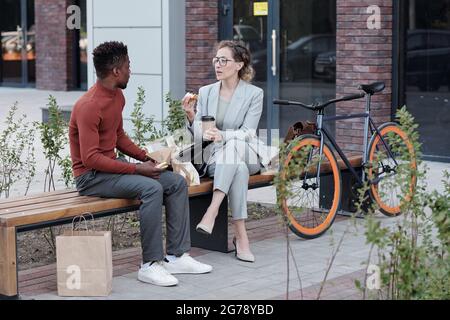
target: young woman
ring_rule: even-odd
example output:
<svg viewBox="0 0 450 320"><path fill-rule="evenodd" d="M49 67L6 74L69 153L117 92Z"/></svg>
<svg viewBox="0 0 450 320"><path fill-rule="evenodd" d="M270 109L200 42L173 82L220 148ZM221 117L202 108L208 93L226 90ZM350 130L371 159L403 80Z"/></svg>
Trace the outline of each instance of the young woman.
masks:
<svg viewBox="0 0 450 320"><path fill-rule="evenodd" d="M242 261L254 262L255 258L251 251L245 225L245 221L247 217L247 197L249 176L258 173L261 168L261 157L258 153L259 148L254 148L260 144L256 132L263 108L263 90L251 84L254 73L251 63L251 56L249 50L243 45L234 41L223 41L219 43L216 55L212 60L218 82L200 88L199 92L196 113L189 101L189 94L183 100L183 106L189 122L187 127L195 137L201 137L214 142L205 149L203 161L207 163L207 173L210 177L214 177L214 189L212 201L198 226L196 231L211 235L220 205L227 195L233 218L235 233L233 241L236 249L236 257ZM214 116L217 126L202 133L201 122L202 116Z"/></svg>

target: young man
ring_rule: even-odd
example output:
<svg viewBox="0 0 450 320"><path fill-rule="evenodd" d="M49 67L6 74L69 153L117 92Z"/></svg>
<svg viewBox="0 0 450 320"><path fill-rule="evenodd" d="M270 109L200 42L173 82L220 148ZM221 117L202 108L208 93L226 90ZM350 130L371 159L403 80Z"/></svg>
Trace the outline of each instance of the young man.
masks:
<svg viewBox="0 0 450 320"><path fill-rule="evenodd" d="M145 151L134 144L124 132L122 114L125 102L122 90L126 88L130 77L130 63L126 46L119 42L106 42L96 47L93 53L94 63L97 75L97 83L78 100L74 107L70 120L69 131L72 166L77 189L81 195L86 195L113 198L128 198L139 199L143 202L140 207L140 226L143 255L143 263L138 273L138 280L161 286L175 286L179 281L171 274L184 273L206 273L211 271L212 267L195 260L187 253L190 249L190 235L188 191L184 178L177 174L157 168L157 164L147 157ZM166 220L167 232L166 249L167 255L164 254L162 228L162 208L164 202L166 209ZM116 158L115 148L125 154L143 163L133 164Z"/></svg>

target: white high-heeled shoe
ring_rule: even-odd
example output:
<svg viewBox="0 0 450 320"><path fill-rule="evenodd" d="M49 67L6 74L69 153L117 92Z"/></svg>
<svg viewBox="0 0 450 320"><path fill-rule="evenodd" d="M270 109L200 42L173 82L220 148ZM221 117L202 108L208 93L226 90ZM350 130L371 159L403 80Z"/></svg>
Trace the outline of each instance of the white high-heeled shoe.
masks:
<svg viewBox="0 0 450 320"><path fill-rule="evenodd" d="M237 246L237 242L235 236L233 239L233 244L235 248L235 257L239 260L252 263L255 261L255 257L254 256L251 252L243 253L238 252Z"/></svg>
<svg viewBox="0 0 450 320"><path fill-rule="evenodd" d="M211 235L212 234L212 230L214 226L210 227L204 224L200 223L196 226L196 231L203 234L207 235Z"/></svg>

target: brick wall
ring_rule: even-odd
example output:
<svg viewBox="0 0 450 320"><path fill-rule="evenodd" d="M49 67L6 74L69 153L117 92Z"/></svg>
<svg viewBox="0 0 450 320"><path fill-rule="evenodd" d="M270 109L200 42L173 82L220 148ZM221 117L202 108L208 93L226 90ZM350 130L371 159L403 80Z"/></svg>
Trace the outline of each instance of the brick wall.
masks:
<svg viewBox="0 0 450 320"><path fill-rule="evenodd" d="M382 81L386 82L386 87L382 93L372 97L371 114L377 123L389 121L391 116L392 68L392 0L337 0L337 31L336 92L338 97L348 94L357 92L356 88L358 84ZM361 151L363 142L363 119L352 119L336 122L336 135L338 143L347 151ZM378 5L381 10L381 29L371 30L367 28L367 20L370 16L366 11L370 5ZM365 110L363 100L338 103L336 107L336 113L359 112Z"/></svg>
<svg viewBox="0 0 450 320"><path fill-rule="evenodd" d="M66 11L68 6L72 4L73 0L35 0L36 45L36 88L46 90L57 90L64 91L73 88L72 61L72 44L74 32L67 29L66 24L67 15Z"/></svg>
<svg viewBox="0 0 450 320"><path fill-rule="evenodd" d="M200 87L204 85L209 84L215 81L211 60L214 53L214 47L217 43L218 39L218 6L219 0L186 0L186 89L197 92Z"/></svg>

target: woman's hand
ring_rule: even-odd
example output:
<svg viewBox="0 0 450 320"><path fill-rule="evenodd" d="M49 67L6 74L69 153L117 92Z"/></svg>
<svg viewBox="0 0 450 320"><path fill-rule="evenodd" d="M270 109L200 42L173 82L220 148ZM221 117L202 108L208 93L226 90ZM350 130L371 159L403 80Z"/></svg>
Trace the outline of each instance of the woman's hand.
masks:
<svg viewBox="0 0 450 320"><path fill-rule="evenodd" d="M194 120L195 116L195 105L197 101L197 97L196 95L191 93L187 93L182 100L182 105L188 119L191 124Z"/></svg>
<svg viewBox="0 0 450 320"><path fill-rule="evenodd" d="M223 139L223 137L219 130L216 128L212 128L206 131L205 132L205 137L209 140L213 141L214 142L221 142Z"/></svg>

